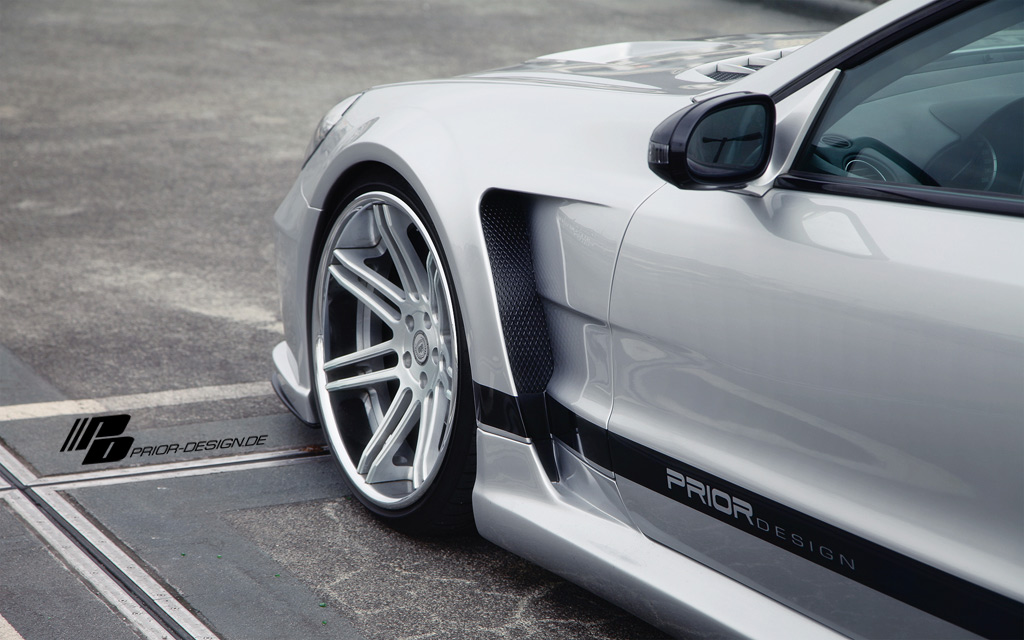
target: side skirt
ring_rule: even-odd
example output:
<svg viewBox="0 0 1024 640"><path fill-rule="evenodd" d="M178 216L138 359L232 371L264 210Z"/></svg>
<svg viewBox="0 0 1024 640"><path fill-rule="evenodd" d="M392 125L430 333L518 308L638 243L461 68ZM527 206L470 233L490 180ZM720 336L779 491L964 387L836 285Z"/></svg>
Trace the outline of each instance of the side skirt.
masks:
<svg viewBox="0 0 1024 640"><path fill-rule="evenodd" d="M561 482L551 483L532 445L478 429L478 472L473 504L480 533L489 540L617 604L674 636L738 637L756 639L809 637L838 640L844 636L709 568L647 538L630 524L610 478L595 472L569 452L559 456Z"/></svg>
<svg viewBox="0 0 1024 640"><path fill-rule="evenodd" d="M586 520L596 515L606 521L606 534L623 539L637 538L623 550L645 545L687 562L704 561L699 566L729 581L728 575L770 593L792 591L743 572L732 574L730 562L715 561L696 549L678 547L678 528L694 527L694 536L708 527L700 518L714 519L735 531L719 531L709 548L719 549L725 537L739 537L738 546L754 554L753 565L776 562L780 568L792 562L757 546L765 543L826 570L825 576L841 575L842 589L828 593L848 601L852 595L846 584L871 594L862 606L880 606L875 597L914 608L908 611L941 624L947 623L986 638L1016 638L1024 617L1024 604L886 548L612 433L579 417L545 393L514 397L475 383L478 431L478 473L473 505L481 533L498 544L555 571L595 592L602 592L596 575L573 576L574 565L558 569L562 562L551 540L524 541L514 528L555 535L573 559L581 548L606 549L605 553L595 553L594 562L620 574L627 560L608 556L609 545ZM495 451L517 450L521 459L502 472L502 460L489 457L485 444ZM625 582L660 580L658 569L647 568ZM676 606L689 599L676 588L662 593ZM581 521L556 531L556 523L576 518ZM537 504L537 514L520 507L531 501ZM507 501L508 510L500 510L498 496ZM815 582L802 573L805 588ZM507 527L506 518L512 518L517 527ZM903 631L918 629L903 623ZM618 589L608 598L619 600ZM542 474L534 479L534 465ZM607 529L611 523L625 530ZM643 608L635 614L647 619ZM817 612L829 621L834 616ZM491 516L502 524L495 528Z"/></svg>

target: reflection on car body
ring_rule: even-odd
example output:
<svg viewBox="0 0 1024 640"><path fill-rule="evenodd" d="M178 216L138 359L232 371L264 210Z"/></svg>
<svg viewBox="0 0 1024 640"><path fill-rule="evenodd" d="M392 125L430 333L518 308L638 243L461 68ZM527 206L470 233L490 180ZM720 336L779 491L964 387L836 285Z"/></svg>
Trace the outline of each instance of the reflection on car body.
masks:
<svg viewBox="0 0 1024 640"><path fill-rule="evenodd" d="M367 508L398 528L433 535L475 527L488 539L581 584L672 633L749 637L1018 638L1024 631L1024 202L1024 8L1018 0L970 2L894 0L821 38L785 34L610 45L546 56L511 68L452 79L378 87L340 103L318 127L301 174L275 216L286 341L274 348L274 387L298 417L324 428L348 485Z"/></svg>

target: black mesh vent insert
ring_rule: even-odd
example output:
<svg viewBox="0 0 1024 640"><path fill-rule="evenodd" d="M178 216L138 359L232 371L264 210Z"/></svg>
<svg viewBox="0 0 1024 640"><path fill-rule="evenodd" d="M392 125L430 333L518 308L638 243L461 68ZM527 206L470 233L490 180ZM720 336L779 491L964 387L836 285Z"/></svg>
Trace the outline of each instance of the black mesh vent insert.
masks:
<svg viewBox="0 0 1024 640"><path fill-rule="evenodd" d="M505 344L518 394L543 392L553 372L553 360L546 320L541 300L537 293L529 229L531 202L527 196L515 192L491 191L484 195L480 208L481 222L494 281Z"/></svg>
<svg viewBox="0 0 1024 640"><path fill-rule="evenodd" d="M727 82L734 81L747 76L748 74L734 72L716 71L706 75L712 79L721 82Z"/></svg>

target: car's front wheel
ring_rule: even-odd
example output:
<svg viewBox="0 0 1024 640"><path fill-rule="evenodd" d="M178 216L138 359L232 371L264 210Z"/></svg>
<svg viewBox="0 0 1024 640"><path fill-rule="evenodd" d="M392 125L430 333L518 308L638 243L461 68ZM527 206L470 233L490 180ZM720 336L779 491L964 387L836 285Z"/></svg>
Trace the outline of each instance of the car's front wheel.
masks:
<svg viewBox="0 0 1024 640"><path fill-rule="evenodd" d="M342 199L322 244L311 303L311 343L317 403L323 427L349 487L366 507L395 526L414 533L437 534L459 531L471 525L471 489L475 472L474 423L464 342L454 288L440 243L421 203L409 187L396 179L377 178L363 181Z"/></svg>

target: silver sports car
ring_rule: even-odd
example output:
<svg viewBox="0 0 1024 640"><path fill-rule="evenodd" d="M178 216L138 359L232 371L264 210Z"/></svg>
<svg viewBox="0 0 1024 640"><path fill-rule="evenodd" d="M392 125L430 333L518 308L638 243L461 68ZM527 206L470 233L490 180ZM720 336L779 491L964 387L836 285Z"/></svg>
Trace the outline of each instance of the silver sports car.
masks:
<svg viewBox="0 0 1024 640"><path fill-rule="evenodd" d="M320 122L298 180L274 217L286 339L273 350L275 388L298 418L322 427L351 490L370 511L403 530L435 535L475 526L483 536L584 586L672 633L759 638L1020 638L1024 633L1024 5L1019 0L894 0L822 37L780 34L686 41L622 43L543 56L520 66L451 79L378 87L342 101Z"/></svg>

